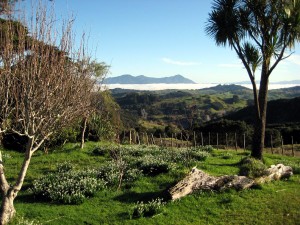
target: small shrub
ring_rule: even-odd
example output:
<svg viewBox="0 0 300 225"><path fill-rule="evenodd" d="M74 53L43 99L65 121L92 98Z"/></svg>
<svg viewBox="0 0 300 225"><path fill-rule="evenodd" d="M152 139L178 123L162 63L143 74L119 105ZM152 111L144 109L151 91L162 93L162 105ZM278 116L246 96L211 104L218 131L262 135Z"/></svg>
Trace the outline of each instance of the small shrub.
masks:
<svg viewBox="0 0 300 225"><path fill-rule="evenodd" d="M203 151L203 148L192 148L191 151L191 157L196 160L199 161L205 161L208 156L210 156L210 153L207 151Z"/></svg>
<svg viewBox="0 0 300 225"><path fill-rule="evenodd" d="M57 164L57 172L60 173L68 172L74 169L74 166L69 162L65 162L63 163Z"/></svg>
<svg viewBox="0 0 300 225"><path fill-rule="evenodd" d="M207 157L211 156L211 154L205 151L202 151L202 148L196 147L198 148L192 148L186 149L188 148L183 148L179 149L173 153L172 161L183 164L184 165L190 165L190 164L195 162L196 161L204 161L208 158Z"/></svg>
<svg viewBox="0 0 300 225"><path fill-rule="evenodd" d="M239 175L251 177L249 178L255 178L260 177L266 175L266 171L267 167L262 161L254 159L255 158L249 157L245 157L247 158L242 159L240 163L240 170Z"/></svg>
<svg viewBox="0 0 300 225"><path fill-rule="evenodd" d="M294 175L295 174L300 174L300 163L296 164L296 163L289 165L292 167Z"/></svg>
<svg viewBox="0 0 300 225"><path fill-rule="evenodd" d="M17 214L10 222L9 224L22 225L41 225L42 223L36 220L31 220L24 218L24 217Z"/></svg>
<svg viewBox="0 0 300 225"><path fill-rule="evenodd" d="M205 145L207 146L203 146L202 145L201 150L207 152L212 153L214 149L213 148L211 145Z"/></svg>
<svg viewBox="0 0 300 225"><path fill-rule="evenodd" d="M8 153L3 153L2 155L2 159L10 159L13 157Z"/></svg>
<svg viewBox="0 0 300 225"><path fill-rule="evenodd" d="M221 157L223 159L232 159L233 157L233 155L232 154L227 152L227 153L222 154Z"/></svg>
<svg viewBox="0 0 300 225"><path fill-rule="evenodd" d="M150 217L158 214L162 212L162 208L165 204L166 203L162 202L162 199L158 198L157 199L147 202L149 203L137 202L133 207L130 216L131 218Z"/></svg>

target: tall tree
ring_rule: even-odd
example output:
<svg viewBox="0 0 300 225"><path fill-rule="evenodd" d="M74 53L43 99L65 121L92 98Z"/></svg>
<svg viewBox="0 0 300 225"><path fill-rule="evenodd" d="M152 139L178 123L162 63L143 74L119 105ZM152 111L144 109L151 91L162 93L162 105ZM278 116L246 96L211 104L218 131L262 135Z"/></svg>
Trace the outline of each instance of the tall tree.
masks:
<svg viewBox="0 0 300 225"><path fill-rule="evenodd" d="M295 42L299 41L300 35L300 0L215 0L206 25L206 31L215 41L217 45L226 46L230 46L236 53L245 67L252 84L254 99L254 103L256 108L255 129L252 144L252 156L258 159L262 159L263 154L266 119L267 102L269 78L271 74L280 62L288 57L292 48L294 47ZM258 89L255 73L260 67L260 83Z"/></svg>
<svg viewBox="0 0 300 225"><path fill-rule="evenodd" d="M2 196L2 202L0 216L0 224L7 224L15 214L15 209L13 203L22 187L32 156L40 147L52 134L56 130L69 125L74 119L78 119L84 112L90 108L92 91L95 89L93 76L89 66L90 62L89 57L84 54L83 47L84 43L78 50L74 49L72 29L72 22L68 21L64 24L58 40L57 32L53 29L56 27L55 20L48 15L46 10L38 9L33 20L35 23L22 25L8 19L5 23L0 23L0 39L1 37L0 61L0 131L4 132L8 130L26 138L27 140L26 149L23 162L19 174L14 183L9 183L5 175L4 164L0 153L0 188ZM25 27L29 27L31 36L29 37ZM58 43L58 47L54 46Z"/></svg>
<svg viewBox="0 0 300 225"><path fill-rule="evenodd" d="M0 0L0 15L3 14L10 14L12 11L14 4L19 0Z"/></svg>
<svg viewBox="0 0 300 225"><path fill-rule="evenodd" d="M93 77L97 78L98 82L99 80L101 85L102 82L109 70L109 66L103 62L100 63L95 61L90 62L86 69L91 72ZM84 147L85 140L85 136L88 120L92 113L96 111L97 111L97 100L94 99L96 98L91 98L93 99L91 107L89 111L85 111L87 112L83 115L82 123L81 136L81 141L80 148L83 149Z"/></svg>

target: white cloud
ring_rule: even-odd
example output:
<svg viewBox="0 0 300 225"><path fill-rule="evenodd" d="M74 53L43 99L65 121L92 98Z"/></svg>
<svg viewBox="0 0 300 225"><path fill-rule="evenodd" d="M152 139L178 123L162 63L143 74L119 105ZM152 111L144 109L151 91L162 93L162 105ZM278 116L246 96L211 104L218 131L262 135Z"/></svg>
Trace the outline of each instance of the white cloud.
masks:
<svg viewBox="0 0 300 225"><path fill-rule="evenodd" d="M172 89L172 90L176 89L187 90L194 90L206 88L213 87L217 85L216 83L201 83L197 84L142 84L144 85L136 84L109 84L102 86L102 88L107 89L111 89L120 88L124 89L143 90L149 90L153 91L160 90ZM286 88L290 87L297 86L297 84L270 84L268 89L273 89ZM239 84L239 85L252 89L252 85L250 84Z"/></svg>
<svg viewBox="0 0 300 225"><path fill-rule="evenodd" d="M197 62L181 61L171 60L173 59L167 58L162 58L161 60L166 63L169 64L171 64L181 66L190 66L199 65L202 63Z"/></svg>

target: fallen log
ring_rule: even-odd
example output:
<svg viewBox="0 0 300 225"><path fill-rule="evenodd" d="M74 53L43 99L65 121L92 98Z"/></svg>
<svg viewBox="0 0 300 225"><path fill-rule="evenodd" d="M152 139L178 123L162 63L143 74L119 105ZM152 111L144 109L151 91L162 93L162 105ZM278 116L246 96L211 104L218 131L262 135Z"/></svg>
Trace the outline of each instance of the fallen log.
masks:
<svg viewBox="0 0 300 225"><path fill-rule="evenodd" d="M269 168L266 171L266 175L257 179L256 182L256 183L260 184L272 181L273 180L278 180L286 178L288 178L293 175L293 171L291 167L289 166L285 166L282 164L276 164L278 165L273 165Z"/></svg>
<svg viewBox="0 0 300 225"><path fill-rule="evenodd" d="M228 189L233 188L237 190L241 190L249 188L256 184L259 184L271 181L272 180L277 180L283 178L289 178L292 174L292 168L288 166L284 166L282 163L277 165L272 165L266 172L267 175L256 180L244 176L230 175L226 175L218 177L212 176L194 167L188 175L182 180L169 190L172 200L178 199L191 193L197 190L207 190L220 191Z"/></svg>

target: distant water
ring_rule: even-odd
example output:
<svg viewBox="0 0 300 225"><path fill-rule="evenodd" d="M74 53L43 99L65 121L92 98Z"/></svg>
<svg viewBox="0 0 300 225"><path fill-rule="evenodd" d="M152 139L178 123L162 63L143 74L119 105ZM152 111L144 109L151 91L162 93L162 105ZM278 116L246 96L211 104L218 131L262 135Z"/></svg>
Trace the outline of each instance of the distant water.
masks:
<svg viewBox="0 0 300 225"><path fill-rule="evenodd" d="M112 89L119 88L123 89L144 90L159 90L176 89L181 90L185 89L192 90L207 88L212 87L219 85L219 84L214 83L210 83L204 84L206 83L198 84L166 84L163 83L159 84L106 84L107 89ZM269 89L276 89L287 88L296 86L300 86L299 84L269 84ZM247 88L252 89L252 85L250 84L239 84L237 85L243 86Z"/></svg>

